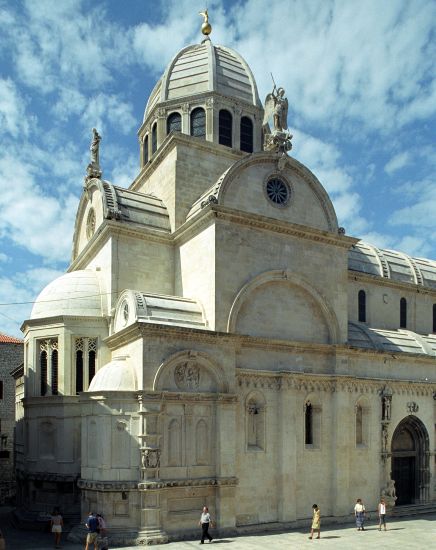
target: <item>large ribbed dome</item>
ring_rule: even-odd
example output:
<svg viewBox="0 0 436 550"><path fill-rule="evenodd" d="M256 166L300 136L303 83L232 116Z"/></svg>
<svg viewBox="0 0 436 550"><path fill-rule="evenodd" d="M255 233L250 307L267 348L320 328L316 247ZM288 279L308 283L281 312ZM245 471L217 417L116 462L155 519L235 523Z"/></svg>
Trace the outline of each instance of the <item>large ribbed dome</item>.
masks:
<svg viewBox="0 0 436 550"><path fill-rule="evenodd" d="M34 304L31 314L31 319L51 317L62 315L85 316L101 316L102 312L100 284L96 272L89 270L78 270L64 275L54 280L42 290Z"/></svg>
<svg viewBox="0 0 436 550"><path fill-rule="evenodd" d="M229 48L212 44L211 40L206 40L201 44L188 46L180 51L173 59L152 92L145 110L144 121L156 104L162 102L205 92L216 92L228 97L243 101L257 107L261 107L256 84L252 72L243 58L236 52Z"/></svg>

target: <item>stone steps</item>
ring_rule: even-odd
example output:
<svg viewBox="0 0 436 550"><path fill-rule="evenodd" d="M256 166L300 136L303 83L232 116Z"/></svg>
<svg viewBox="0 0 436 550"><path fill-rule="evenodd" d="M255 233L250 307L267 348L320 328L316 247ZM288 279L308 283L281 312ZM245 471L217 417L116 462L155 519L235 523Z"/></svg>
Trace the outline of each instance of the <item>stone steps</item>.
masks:
<svg viewBox="0 0 436 550"><path fill-rule="evenodd" d="M393 517L413 516L430 513L436 513L436 502L430 502L430 503L410 505L406 505L395 507L389 511L389 516Z"/></svg>

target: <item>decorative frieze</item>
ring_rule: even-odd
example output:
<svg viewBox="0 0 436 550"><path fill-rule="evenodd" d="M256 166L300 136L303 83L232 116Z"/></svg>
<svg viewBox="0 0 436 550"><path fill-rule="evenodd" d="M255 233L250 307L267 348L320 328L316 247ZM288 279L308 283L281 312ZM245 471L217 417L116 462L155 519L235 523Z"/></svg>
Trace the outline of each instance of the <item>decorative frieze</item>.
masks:
<svg viewBox="0 0 436 550"><path fill-rule="evenodd" d="M234 477L227 477L225 478L211 478L189 479L183 479L163 480L140 483L138 485L138 490L152 490L179 487L199 487L210 486L214 487L221 486L238 486L238 478Z"/></svg>

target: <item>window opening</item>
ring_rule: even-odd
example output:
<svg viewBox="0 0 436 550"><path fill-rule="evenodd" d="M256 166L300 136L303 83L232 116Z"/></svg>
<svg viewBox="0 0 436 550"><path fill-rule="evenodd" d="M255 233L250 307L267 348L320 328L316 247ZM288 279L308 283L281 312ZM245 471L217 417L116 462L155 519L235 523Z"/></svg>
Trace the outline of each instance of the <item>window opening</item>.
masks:
<svg viewBox="0 0 436 550"><path fill-rule="evenodd" d="M149 149L148 151L149 143L149 139L148 135L147 135L144 140L143 147L143 159L144 165L148 163L149 161Z"/></svg>
<svg viewBox="0 0 436 550"><path fill-rule="evenodd" d="M157 148L157 125L155 122L152 128L152 154L154 154L156 152Z"/></svg>
<svg viewBox="0 0 436 550"><path fill-rule="evenodd" d="M400 328L407 328L407 302L405 298L401 298L400 303Z"/></svg>
<svg viewBox="0 0 436 550"><path fill-rule="evenodd" d="M181 132L181 127L182 121L181 116L179 113L175 112L175 113L170 114L167 119L167 135L171 132Z"/></svg>
<svg viewBox="0 0 436 550"><path fill-rule="evenodd" d="M360 290L358 294L358 321L361 322L366 322L366 294L364 290Z"/></svg>
<svg viewBox="0 0 436 550"><path fill-rule="evenodd" d="M204 109L200 108L197 108L192 111L190 116L191 126L191 136L200 137L205 138L206 134L206 117Z"/></svg>
<svg viewBox="0 0 436 550"><path fill-rule="evenodd" d="M240 149L245 152L252 153L253 151L253 125L252 120L248 117L242 117L240 124Z"/></svg>
<svg viewBox="0 0 436 550"><path fill-rule="evenodd" d="M305 406L305 444L308 445L312 445L313 443L313 410L312 406L310 402L307 402Z"/></svg>
<svg viewBox="0 0 436 550"><path fill-rule="evenodd" d="M219 111L219 144L226 145L224 146L232 147L232 116L230 112L224 109Z"/></svg>

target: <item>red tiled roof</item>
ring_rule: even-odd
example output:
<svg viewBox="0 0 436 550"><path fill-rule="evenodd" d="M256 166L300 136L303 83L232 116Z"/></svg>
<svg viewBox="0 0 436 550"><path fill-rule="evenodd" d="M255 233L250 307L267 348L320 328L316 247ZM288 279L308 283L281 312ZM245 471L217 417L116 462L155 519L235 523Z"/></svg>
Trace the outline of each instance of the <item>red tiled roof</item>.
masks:
<svg viewBox="0 0 436 550"><path fill-rule="evenodd" d="M22 344L23 342L23 340L1 333L0 334L0 343L5 343Z"/></svg>

